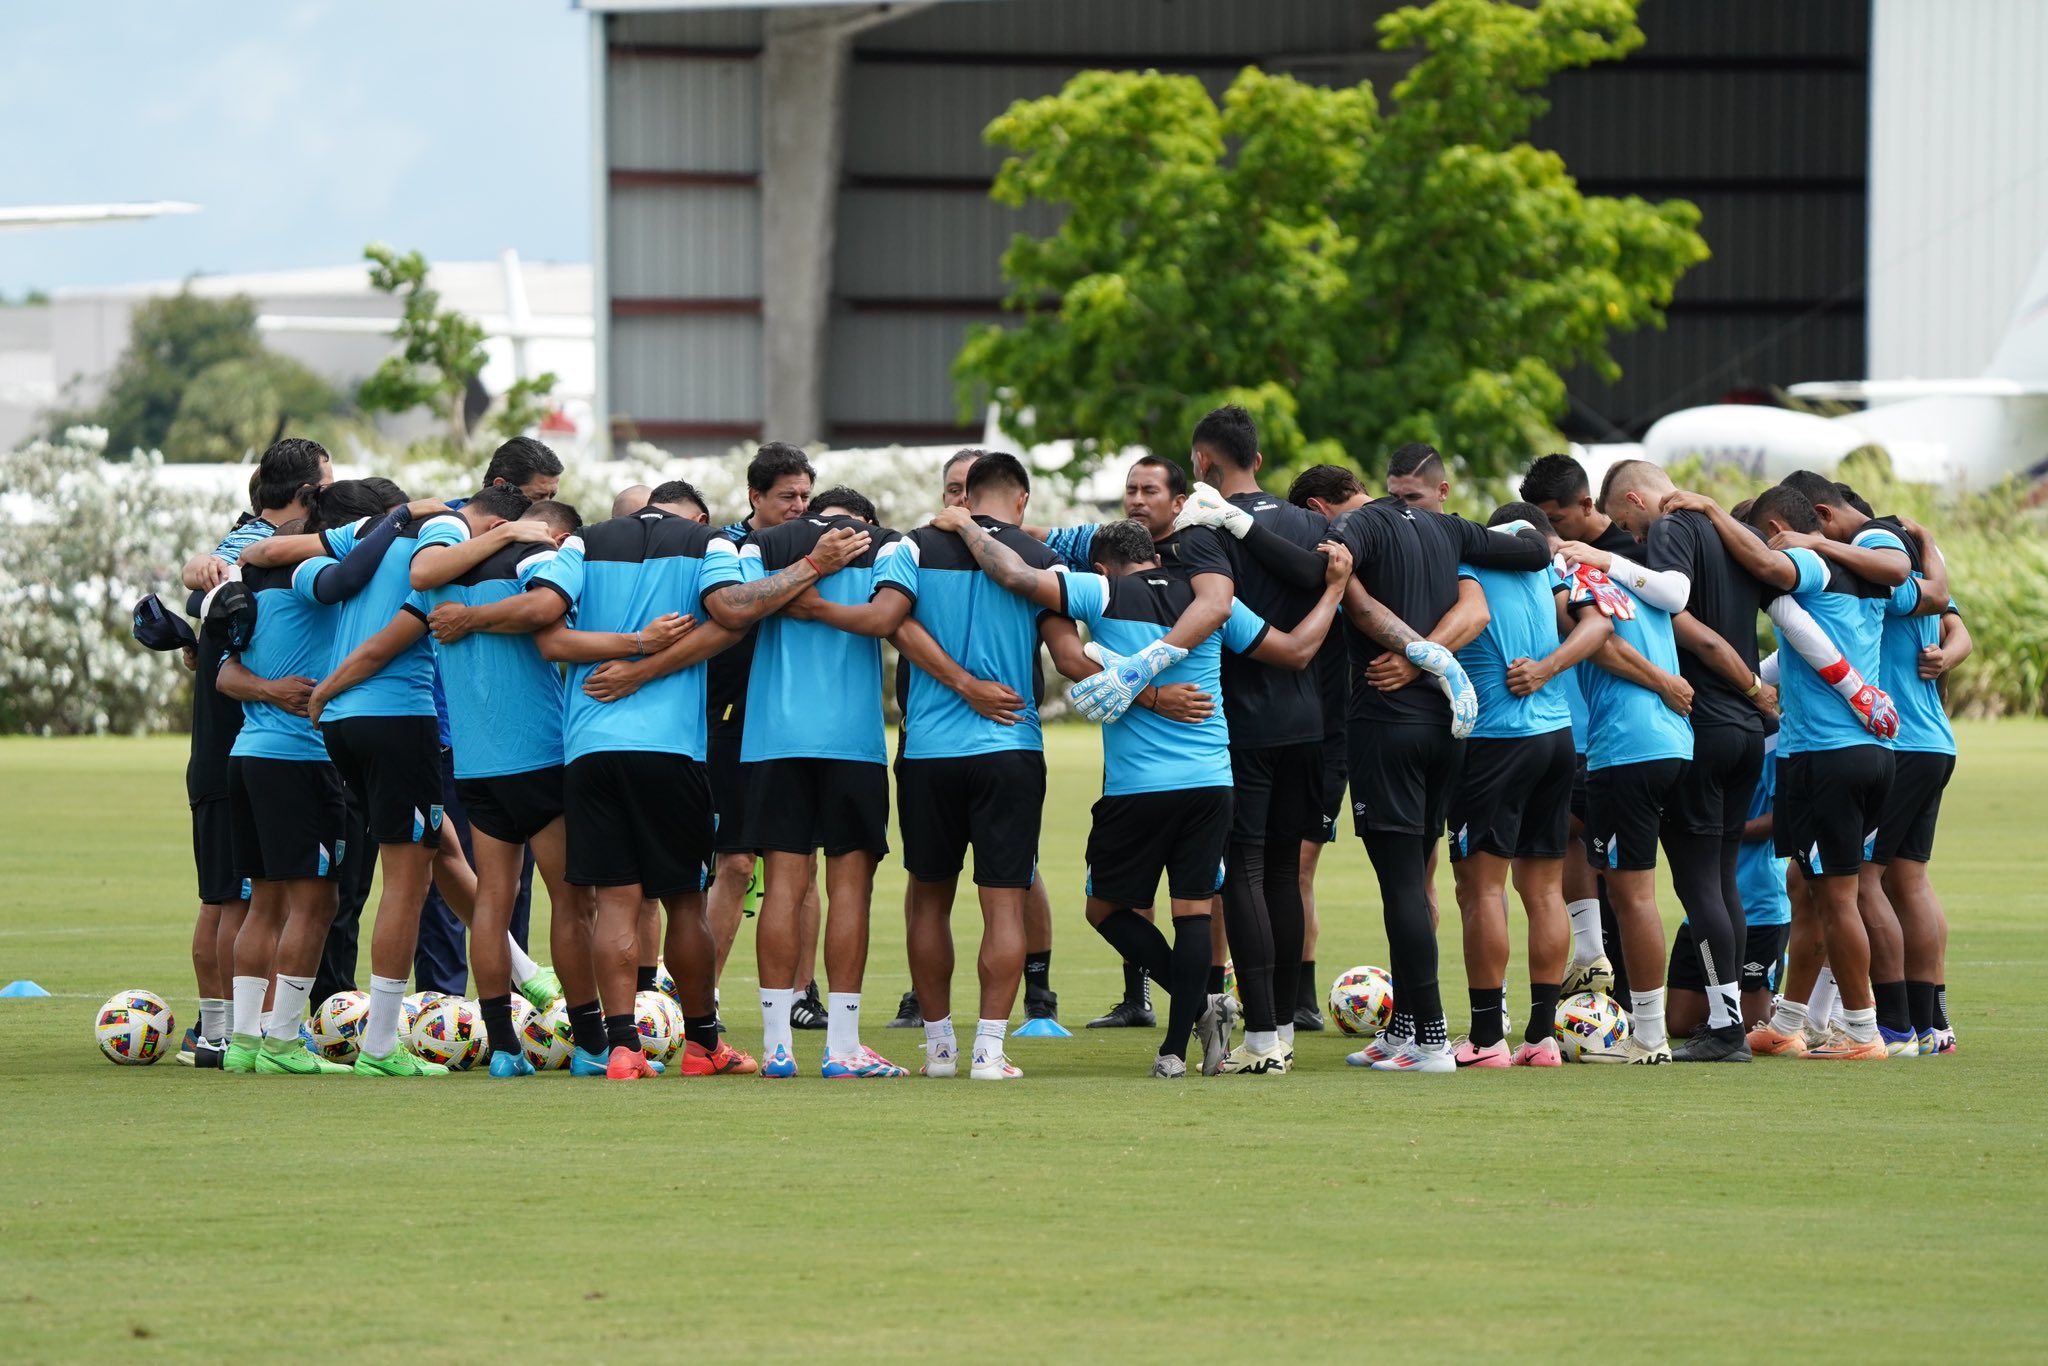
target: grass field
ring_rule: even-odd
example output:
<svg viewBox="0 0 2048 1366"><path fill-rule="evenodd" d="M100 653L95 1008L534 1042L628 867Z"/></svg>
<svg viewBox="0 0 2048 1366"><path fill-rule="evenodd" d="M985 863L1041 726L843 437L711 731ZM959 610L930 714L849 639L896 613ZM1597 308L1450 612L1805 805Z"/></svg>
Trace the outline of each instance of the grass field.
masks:
<svg viewBox="0 0 2048 1366"><path fill-rule="evenodd" d="M410 1349L456 1358L623 1360L663 1348L701 1358L1090 1360L1559 1354L1728 1360L1768 1348L1791 1359L2038 1359L2048 1316L2038 1287L2048 1244L2048 1128L2038 991L2048 959L2048 725L1966 726L1936 871L1954 926L1948 974L1960 1054L1862 1067L1767 1059L1747 1068L1601 1069L1399 1078L1345 1069L1341 1035L1303 1036L1293 1077L1152 1082L1152 1036L1118 1032L1014 1043L1023 1083L770 1084L743 1078L610 1087L557 1074L505 1085L476 1074L398 1085L111 1067L92 1046L91 1011L116 988L151 987L191 1020L189 851L179 739L0 742L0 979L35 978L54 999L0 1002L0 1359L372 1357ZM1075 726L1055 731L1044 856L1059 918L1053 980L1071 1025L1115 999L1115 960L1079 919L1078 882L1097 740ZM1385 955L1363 851L1349 839L1324 860L1322 976ZM879 1030L903 985L899 867L882 875L868 981L869 1040L914 1065L916 1038ZM736 1039L755 1044L751 944L742 939L725 986ZM1445 939L1446 998L1462 1002L1455 936ZM813 1072L822 1035L798 1036Z"/></svg>

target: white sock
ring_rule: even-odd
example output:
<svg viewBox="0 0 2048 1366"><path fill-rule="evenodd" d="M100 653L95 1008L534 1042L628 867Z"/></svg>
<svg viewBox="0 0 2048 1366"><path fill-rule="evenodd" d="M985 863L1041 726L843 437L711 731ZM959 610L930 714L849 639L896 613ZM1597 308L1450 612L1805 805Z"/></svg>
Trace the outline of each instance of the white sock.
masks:
<svg viewBox="0 0 2048 1366"><path fill-rule="evenodd" d="M1855 1010L1844 1008L1841 1012L1844 1031L1857 1042L1869 1042L1877 1037L1876 1009L1874 1005L1865 1009Z"/></svg>
<svg viewBox="0 0 2048 1366"><path fill-rule="evenodd" d="M859 1024L860 993L835 992L827 992L828 1034L828 1051L832 1056L845 1059L856 1057L861 1051Z"/></svg>
<svg viewBox="0 0 2048 1366"><path fill-rule="evenodd" d="M1830 967L1824 965L1817 976L1814 990L1808 1001L1808 1015L1815 1028L1822 1029L1826 1027L1840 1000L1838 982Z"/></svg>
<svg viewBox="0 0 2048 1366"><path fill-rule="evenodd" d="M924 1028L928 1050L956 1051L955 1031L950 1016L939 1020L926 1020Z"/></svg>
<svg viewBox="0 0 2048 1366"><path fill-rule="evenodd" d="M1253 1031L1247 1030L1245 1036L1245 1046L1255 1052L1270 1052L1278 1045L1278 1031Z"/></svg>
<svg viewBox="0 0 2048 1366"><path fill-rule="evenodd" d="M515 991L521 984L539 975L541 970L540 965L523 950L508 932L507 941L510 953L512 986Z"/></svg>
<svg viewBox="0 0 2048 1366"><path fill-rule="evenodd" d="M1003 1055L1008 1023L1007 1019L978 1019L975 1033L974 1055L977 1060L984 1060Z"/></svg>
<svg viewBox="0 0 2048 1366"><path fill-rule="evenodd" d="M792 1032L790 1011L798 993L793 989L773 989L762 987L759 992L763 1024L764 1053L772 1054L779 1045L793 1054Z"/></svg>
<svg viewBox="0 0 2048 1366"><path fill-rule="evenodd" d="M1630 1015L1633 1035L1646 1047L1653 1048L1666 1043L1665 1018L1665 991L1661 988L1645 992L1631 992L1631 1006Z"/></svg>
<svg viewBox="0 0 2048 1366"><path fill-rule="evenodd" d="M239 1036L260 1037L263 1031L263 1001L268 985L267 979L253 976L235 976L232 980L233 1018L232 1033Z"/></svg>
<svg viewBox="0 0 2048 1366"><path fill-rule="evenodd" d="M220 998L199 998L200 1020L199 1032L202 1038L216 1042L227 1037L231 1007L231 1001Z"/></svg>
<svg viewBox="0 0 2048 1366"><path fill-rule="evenodd" d="M401 1007L407 984L405 979L393 979L372 974L371 978L370 1006L364 1029L362 1051L374 1057L388 1057L398 1045L397 1030Z"/></svg>
<svg viewBox="0 0 2048 1366"><path fill-rule="evenodd" d="M1599 903L1596 898L1569 902L1567 909L1572 935L1574 961L1580 964L1589 963L1604 955L1604 940L1601 925Z"/></svg>
<svg viewBox="0 0 2048 1366"><path fill-rule="evenodd" d="M1739 1023L1741 1018L1740 1012L1739 983L1721 983L1708 987L1709 1013L1709 1026L1718 1029L1725 1028Z"/></svg>
<svg viewBox="0 0 2048 1366"><path fill-rule="evenodd" d="M1807 1028L1809 1011L1806 1003L1780 998L1770 1023L1772 1029L1781 1034L1792 1034Z"/></svg>
<svg viewBox="0 0 2048 1366"><path fill-rule="evenodd" d="M265 1038L283 1040L295 1038L308 1001L314 979L309 976L289 976L279 973L276 978L277 987L274 999L275 1003L265 1033Z"/></svg>
<svg viewBox="0 0 2048 1366"><path fill-rule="evenodd" d="M1277 1031L1278 1038L1281 1044L1291 1049L1295 1045L1296 1027L1292 1022L1279 1024Z"/></svg>

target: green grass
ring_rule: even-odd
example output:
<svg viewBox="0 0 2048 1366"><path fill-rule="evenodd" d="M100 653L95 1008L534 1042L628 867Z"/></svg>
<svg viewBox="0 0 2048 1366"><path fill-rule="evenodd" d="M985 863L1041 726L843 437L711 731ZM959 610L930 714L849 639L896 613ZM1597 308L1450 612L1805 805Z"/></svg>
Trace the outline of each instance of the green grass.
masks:
<svg viewBox="0 0 2048 1366"><path fill-rule="evenodd" d="M150 987L191 1018L189 848L178 740L0 741L0 980L33 977L57 996L0 1005L0 1356L29 1360L105 1359L126 1348L160 1360L436 1350L466 1360L525 1348L531 1359L625 1360L654 1350L705 1358L1274 1359L1287 1354L1551 1355L1577 1347L1639 1359L1732 1357L1770 1345L1795 1359L2019 1359L2040 1353L2048 1171L2039 994L2048 917L2048 724L1968 725L1936 870L1954 925L1949 976L1962 1053L1866 1068L1767 1060L1745 1069L1571 1069L1429 1078L1367 1076L1343 1067L1340 1035L1304 1036L1294 1077L1157 1084L1145 1077L1152 1037L1120 1032L1014 1044L1024 1083L766 1084L749 1078L610 1087L553 1075L513 1086L471 1074L431 1083L314 1082L108 1066L91 1044L91 1010L117 988ZM1059 920L1053 978L1070 1024L1109 1004L1119 987L1114 960L1078 917L1080 854L1097 768L1089 731L1056 730L1045 854ZM1349 839L1325 858L1322 976L1385 954L1364 853ZM899 867L882 876L868 984L871 1042L914 1064L915 1038L878 1029L903 986ZM726 983L737 1039L754 1044L751 944L741 943ZM1457 1001L1458 949L1445 939L1446 995Z"/></svg>

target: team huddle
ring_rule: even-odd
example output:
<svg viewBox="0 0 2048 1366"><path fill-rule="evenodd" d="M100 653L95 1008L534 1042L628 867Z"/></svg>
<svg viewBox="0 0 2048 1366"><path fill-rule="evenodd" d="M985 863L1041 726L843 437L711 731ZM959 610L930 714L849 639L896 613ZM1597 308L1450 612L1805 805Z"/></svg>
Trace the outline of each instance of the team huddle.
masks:
<svg viewBox="0 0 2048 1366"><path fill-rule="evenodd" d="M1573 1050L1589 1063L1749 1061L1755 1052L1866 1060L1953 1050L1943 991L1946 922L1926 872L1955 751L1938 681L1971 647L1930 533L1802 472L1728 512L1639 460L1615 465L1596 494L1569 456L1542 456L1485 526L1445 513L1445 466L1427 445L1397 451L1382 498L1338 465L1303 471L1284 498L1264 492L1254 423L1230 406L1195 426L1190 465L1145 455L1127 472L1122 521L1057 529L1029 524L1030 473L1014 455L963 450L945 465L945 509L901 534L854 488L820 490L800 449L764 444L747 468L748 516L722 528L688 482L626 489L598 522L555 497L561 462L530 437L505 443L471 498L415 501L386 479L336 481L318 444L289 437L266 451L251 486L252 514L184 570L197 630L144 602L137 635L161 648L183 643L196 673L190 795L201 908L193 946L202 1013L186 1052L228 1072L413 1076L445 1072L404 1038L406 995L431 889L464 931L494 1078L530 1075L524 1005L561 1012L573 1073L632 1080L657 1074L635 1008L661 969L682 1025L672 1064L684 1075L800 1075L795 1029L823 1026L826 1079L904 1077L860 1032L873 885L897 810L911 988L894 1023L924 1028L922 1075L1010 1081L1009 1017L1051 1018L1051 907L1038 853L1047 784L1040 716L1048 659L1075 710L1100 727L1103 768L1086 848L1085 916L1125 962L1125 998L1093 1025L1153 1027L1152 984L1167 1000L1152 1076L1210 1075L1287 1073L1316 1011L1314 873L1349 810L1382 894L1393 1006L1353 1065L1388 1072L1559 1065L1558 1003L1583 991L1613 995L1627 1025ZM353 983L354 927L379 868L366 1015L347 1067L302 1042L306 1013ZM724 1040L716 988L758 876L759 1061ZM1463 937L1471 1028L1453 1041L1439 984L1434 867L1446 831ZM952 906L969 858L982 918L973 1038L954 1031ZM1508 886L1527 915L1528 1021L1510 1044ZM537 872L551 899L547 968L523 948L524 883ZM883 639L897 646L900 726L893 766L883 711ZM1655 887L1660 848L1686 919L1667 947ZM1769 616L1781 648L1760 659L1759 616Z"/></svg>

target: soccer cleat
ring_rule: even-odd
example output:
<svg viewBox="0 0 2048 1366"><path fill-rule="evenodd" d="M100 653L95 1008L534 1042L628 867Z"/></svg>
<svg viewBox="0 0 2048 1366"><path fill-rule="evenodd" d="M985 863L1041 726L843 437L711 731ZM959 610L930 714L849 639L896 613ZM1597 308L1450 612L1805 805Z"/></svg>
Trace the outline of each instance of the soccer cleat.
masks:
<svg viewBox="0 0 2048 1366"><path fill-rule="evenodd" d="M1294 1015L1294 1026L1298 1032L1323 1032L1327 1026L1318 1008L1312 1004L1297 1005Z"/></svg>
<svg viewBox="0 0 2048 1366"><path fill-rule="evenodd" d="M1241 1012L1234 996L1224 992L1210 994L1197 1023L1197 1031L1203 1046L1203 1075L1217 1076L1224 1060L1230 1052L1232 1030Z"/></svg>
<svg viewBox="0 0 2048 1366"><path fill-rule="evenodd" d="M957 1045L955 1040L947 1039L927 1042L923 1046L927 1055L925 1063L920 1067L920 1074L931 1078L951 1078L957 1074Z"/></svg>
<svg viewBox="0 0 2048 1366"><path fill-rule="evenodd" d="M1802 1055L1808 1050L1809 1042L1803 1032L1782 1033L1767 1022L1748 1032L1747 1043L1753 1055Z"/></svg>
<svg viewBox="0 0 2048 1366"><path fill-rule="evenodd" d="M1732 1024L1718 1029L1703 1025L1684 1045L1672 1050L1671 1057L1674 1062L1689 1063L1723 1062L1746 1063L1752 1061L1753 1051L1740 1024Z"/></svg>
<svg viewBox="0 0 2048 1366"><path fill-rule="evenodd" d="M1183 1079L1187 1073L1187 1068L1184 1059L1170 1054L1162 1054L1155 1058L1150 1075L1155 1078L1168 1079Z"/></svg>
<svg viewBox="0 0 2048 1366"><path fill-rule="evenodd" d="M1452 1050L1453 1062L1457 1068L1505 1069L1511 1065L1513 1055L1503 1039L1486 1046L1475 1046L1468 1037L1458 1041Z"/></svg>
<svg viewBox="0 0 2048 1366"><path fill-rule="evenodd" d="M222 1070L227 1044L223 1041L212 1041L201 1037L194 1048L193 1067L202 1070Z"/></svg>
<svg viewBox="0 0 2048 1366"><path fill-rule="evenodd" d="M1553 1038L1545 1038L1536 1043L1525 1042L1516 1049L1511 1061L1511 1067L1558 1067L1562 1065L1562 1057L1558 1042Z"/></svg>
<svg viewBox="0 0 2048 1366"><path fill-rule="evenodd" d="M826 1079L883 1079L908 1076L907 1070L892 1063L869 1047L863 1046L858 1054L846 1059L828 1056L820 1074Z"/></svg>
<svg viewBox="0 0 2048 1366"><path fill-rule="evenodd" d="M252 1074L256 1069L257 1056L261 1050L261 1041L259 1036L232 1036L223 1056L222 1070L233 1073Z"/></svg>
<svg viewBox="0 0 2048 1366"><path fill-rule="evenodd" d="M910 1028L921 1027L923 1023L920 1007L914 990L903 992L897 1014L886 1024L886 1028Z"/></svg>
<svg viewBox="0 0 2048 1366"><path fill-rule="evenodd" d="M1458 1065L1448 1047L1429 1048L1416 1042L1403 1043L1390 1058L1371 1064L1372 1070L1391 1072L1450 1073L1458 1070Z"/></svg>
<svg viewBox="0 0 2048 1366"><path fill-rule="evenodd" d="M708 1050L693 1041L686 1041L678 1065L679 1076L747 1075L756 1073L760 1068L752 1056L720 1040L715 1049Z"/></svg>
<svg viewBox="0 0 2048 1366"><path fill-rule="evenodd" d="M1352 1067L1367 1068L1393 1057L1402 1046L1403 1041L1392 1040L1382 1031L1376 1034L1372 1040L1365 1048L1346 1055L1346 1063Z"/></svg>
<svg viewBox="0 0 2048 1366"><path fill-rule="evenodd" d="M1586 963L1574 962L1567 967L1560 989L1560 999L1584 992L1594 992L1606 995L1612 995L1615 979L1611 960L1604 954Z"/></svg>
<svg viewBox="0 0 2048 1366"><path fill-rule="evenodd" d="M1938 1049L1938 1032L1932 1029L1918 1033L1918 1041L1919 1045L1918 1056L1932 1056Z"/></svg>
<svg viewBox="0 0 2048 1366"><path fill-rule="evenodd" d="M553 970L543 967L534 976L518 984L518 991L536 1010L544 1012L563 996L562 988L558 977Z"/></svg>
<svg viewBox="0 0 2048 1366"><path fill-rule="evenodd" d="M778 1045L759 1068L759 1075L765 1078L776 1079L792 1078L800 1075L797 1062L786 1046Z"/></svg>
<svg viewBox="0 0 2048 1366"><path fill-rule="evenodd" d="M1089 1021L1086 1028L1156 1028L1156 1018L1151 1008L1146 1003L1123 1000L1104 1014Z"/></svg>
<svg viewBox="0 0 2048 1366"><path fill-rule="evenodd" d="M1930 1051L1936 1054L1951 1054L1958 1051L1959 1045L1955 1031L1950 1028L1938 1028L1933 1031L1934 1046Z"/></svg>
<svg viewBox="0 0 2048 1366"><path fill-rule="evenodd" d="M183 1036L175 1059L180 1065L191 1066L196 1065L196 1050L202 1040L196 1029L188 1027Z"/></svg>
<svg viewBox="0 0 2048 1366"><path fill-rule="evenodd" d="M606 1053L593 1053L575 1046L572 1050L570 1070L572 1076L603 1076L609 1063Z"/></svg>
<svg viewBox="0 0 2048 1366"><path fill-rule="evenodd" d="M1802 1056L1816 1060L1884 1060L1890 1056L1887 1046L1881 1038L1875 1037L1867 1041L1857 1041L1839 1026L1831 1029L1826 1039L1818 1047L1809 1047Z"/></svg>
<svg viewBox="0 0 2048 1366"><path fill-rule="evenodd" d="M494 1078L509 1078L535 1075L536 1070L531 1062L521 1053L510 1053L493 1051L489 1065L488 1075Z"/></svg>
<svg viewBox="0 0 2048 1366"><path fill-rule="evenodd" d="M1662 1065L1672 1062L1672 1053L1667 1041L1653 1047L1647 1046L1632 1035L1608 1049L1582 1048L1579 1059L1583 1063L1640 1065Z"/></svg>
<svg viewBox="0 0 2048 1366"><path fill-rule="evenodd" d="M351 1073L350 1067L330 1062L305 1049L297 1038L286 1040L267 1039L257 1053L254 1070L259 1074L280 1075L330 1075Z"/></svg>
<svg viewBox="0 0 2048 1366"><path fill-rule="evenodd" d="M791 1026L796 1029L819 1031L827 1029L827 1018L818 994L816 983L812 982L806 989L804 993L798 996L791 1006Z"/></svg>
<svg viewBox="0 0 2048 1366"><path fill-rule="evenodd" d="M1273 1049L1264 1052L1256 1051L1248 1043L1239 1045L1224 1057L1212 1075L1232 1075L1245 1074L1278 1075L1291 1071L1291 1055L1283 1045L1276 1045Z"/></svg>
<svg viewBox="0 0 2048 1366"><path fill-rule="evenodd" d="M1919 1055L1921 1048L1918 1036L1911 1031L1895 1031L1879 1025L1879 1040L1885 1045L1888 1057L1914 1057Z"/></svg>
<svg viewBox="0 0 2048 1366"><path fill-rule="evenodd" d="M613 1080L634 1080L654 1077L660 1074L656 1065L648 1058L643 1050L625 1045L612 1047L607 1063L606 1078Z"/></svg>
<svg viewBox="0 0 2048 1366"><path fill-rule="evenodd" d="M407 1077L448 1075L449 1068L420 1058L401 1042L387 1055L376 1057L365 1052L359 1053L352 1070L359 1076L376 1076Z"/></svg>
<svg viewBox="0 0 2048 1366"><path fill-rule="evenodd" d="M999 1050L992 1053L977 1050L971 1061L970 1079L978 1081L996 1081L1020 1079L1024 1075L1021 1069L1010 1063L1004 1052Z"/></svg>
<svg viewBox="0 0 2048 1366"><path fill-rule="evenodd" d="M1024 997L1024 1015L1027 1020L1036 1019L1057 1020L1057 993L1049 989L1027 988Z"/></svg>

